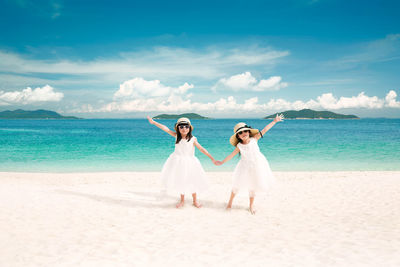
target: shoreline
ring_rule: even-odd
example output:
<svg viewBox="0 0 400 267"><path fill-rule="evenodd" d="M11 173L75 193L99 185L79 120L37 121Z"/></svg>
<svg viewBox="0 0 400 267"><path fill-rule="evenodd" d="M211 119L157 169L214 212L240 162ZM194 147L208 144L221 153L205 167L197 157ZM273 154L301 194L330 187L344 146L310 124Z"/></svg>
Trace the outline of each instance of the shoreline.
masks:
<svg viewBox="0 0 400 267"><path fill-rule="evenodd" d="M52 170L52 171L47 170L41 171L12 171L8 170L4 171L0 170L0 175L3 174L47 174L95 174L110 173L114 174L121 173L129 173L133 174L138 173L161 173L161 169L159 170L117 170L119 171L114 170L106 171L102 170L96 171L92 170L84 171L79 170L75 171ZM389 173L391 172L396 173L400 173L400 170L275 170L277 171L272 170L273 173L363 173L367 172L376 173ZM219 171L213 170L209 170L205 167L203 167L206 173L206 174L211 173L211 174L216 173L233 173L234 168L230 170L223 169Z"/></svg>

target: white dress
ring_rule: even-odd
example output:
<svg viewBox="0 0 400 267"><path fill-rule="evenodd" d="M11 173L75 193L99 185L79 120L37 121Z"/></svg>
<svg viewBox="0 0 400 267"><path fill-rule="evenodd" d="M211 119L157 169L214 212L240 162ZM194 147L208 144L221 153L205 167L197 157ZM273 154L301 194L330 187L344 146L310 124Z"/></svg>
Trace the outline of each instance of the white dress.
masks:
<svg viewBox="0 0 400 267"><path fill-rule="evenodd" d="M162 168L161 175L161 179L164 187L167 191L182 194L186 194L199 193L205 191L208 187L208 181L206 174L194 152L195 152L194 142L197 138L193 136L189 142L185 139L180 140L179 144L175 144L175 150L169 157Z"/></svg>
<svg viewBox="0 0 400 267"><path fill-rule="evenodd" d="M250 138L250 142L247 144L238 143L237 147L239 148L241 154L240 159L234 171L233 176L233 183L232 190L236 193L240 190L246 190L250 192L250 196L256 192L265 192L275 183L275 179L273 175L268 162L264 155L260 151L258 144L257 139L253 138Z"/></svg>

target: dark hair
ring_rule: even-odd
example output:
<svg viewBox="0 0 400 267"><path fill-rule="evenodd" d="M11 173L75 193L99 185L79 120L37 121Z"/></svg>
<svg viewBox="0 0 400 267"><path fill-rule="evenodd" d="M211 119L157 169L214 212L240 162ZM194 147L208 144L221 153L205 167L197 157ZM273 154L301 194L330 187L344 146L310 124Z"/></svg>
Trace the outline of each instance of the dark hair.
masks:
<svg viewBox="0 0 400 267"><path fill-rule="evenodd" d="M239 138L239 133L236 133L236 137L239 143L240 143L244 142ZM240 158L241 157L241 153L239 149L238 157Z"/></svg>
<svg viewBox="0 0 400 267"><path fill-rule="evenodd" d="M243 143L242 142L241 138L239 138L239 132L238 134L237 132L236 137L239 143Z"/></svg>
<svg viewBox="0 0 400 267"><path fill-rule="evenodd" d="M179 126L181 125L185 125L185 124L179 124L180 125L176 125L176 135L177 133L176 140L176 144L178 144L181 140L182 138L181 134L179 130ZM186 124L187 125L189 125L189 131L186 137L188 143L191 140L192 136L192 129L190 125L191 124Z"/></svg>

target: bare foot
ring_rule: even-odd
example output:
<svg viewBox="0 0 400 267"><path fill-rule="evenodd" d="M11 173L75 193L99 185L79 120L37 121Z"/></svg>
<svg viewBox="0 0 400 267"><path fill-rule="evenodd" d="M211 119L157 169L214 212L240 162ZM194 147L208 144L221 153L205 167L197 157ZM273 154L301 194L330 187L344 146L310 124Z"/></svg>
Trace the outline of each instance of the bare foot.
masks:
<svg viewBox="0 0 400 267"><path fill-rule="evenodd" d="M182 201L176 204L176 208L180 208L184 206L184 202Z"/></svg>
<svg viewBox="0 0 400 267"><path fill-rule="evenodd" d="M250 205L249 210L252 215L256 214L256 211L252 205L251 207Z"/></svg>
<svg viewBox="0 0 400 267"><path fill-rule="evenodd" d="M202 204L201 204L196 201L197 202L193 202L193 206L195 206L197 208L201 208L202 206Z"/></svg>
<svg viewBox="0 0 400 267"><path fill-rule="evenodd" d="M226 208L226 210L230 211L232 207L231 203L230 205L229 203Z"/></svg>

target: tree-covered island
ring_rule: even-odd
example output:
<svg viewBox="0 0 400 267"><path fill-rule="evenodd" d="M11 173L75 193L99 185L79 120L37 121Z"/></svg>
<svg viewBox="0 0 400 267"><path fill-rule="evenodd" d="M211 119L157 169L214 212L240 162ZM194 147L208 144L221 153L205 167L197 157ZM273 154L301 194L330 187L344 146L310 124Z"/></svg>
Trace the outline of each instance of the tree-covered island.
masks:
<svg viewBox="0 0 400 267"><path fill-rule="evenodd" d="M273 119L278 114L283 114L286 120L287 119L360 119L360 118L354 115L345 115L336 113L329 111L316 111L309 109L303 109L298 111L294 110L290 110L273 114L266 117L263 119Z"/></svg>
<svg viewBox="0 0 400 267"><path fill-rule="evenodd" d="M28 111L20 109L12 111L8 110L1 112L0 113L0 119L79 119L79 118L72 116L63 116L56 112L47 110L42 110Z"/></svg>

